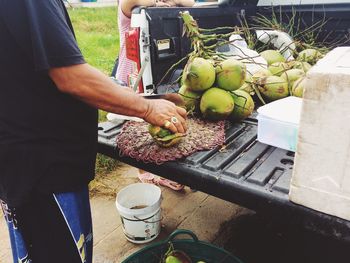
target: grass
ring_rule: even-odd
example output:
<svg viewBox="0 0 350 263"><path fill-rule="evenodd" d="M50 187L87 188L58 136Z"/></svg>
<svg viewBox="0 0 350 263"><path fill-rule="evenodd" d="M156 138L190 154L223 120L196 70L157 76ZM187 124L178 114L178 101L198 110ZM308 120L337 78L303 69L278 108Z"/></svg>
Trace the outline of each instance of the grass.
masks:
<svg viewBox="0 0 350 263"><path fill-rule="evenodd" d="M106 74L110 75L116 58L119 51L119 35L117 25L117 7L108 7L106 8L83 8L69 9L69 12L76 35L79 46L87 62L93 66L99 69Z"/></svg>
<svg viewBox="0 0 350 263"><path fill-rule="evenodd" d="M77 8L68 10L75 32L79 46L87 62L91 65L97 68L107 75L110 75L116 58L119 51L119 35L117 25L117 7L107 7L105 8ZM119 164L119 162L115 160L98 153L96 161L96 174L98 175L105 174L115 169ZM99 121L106 121L106 112L99 110Z"/></svg>

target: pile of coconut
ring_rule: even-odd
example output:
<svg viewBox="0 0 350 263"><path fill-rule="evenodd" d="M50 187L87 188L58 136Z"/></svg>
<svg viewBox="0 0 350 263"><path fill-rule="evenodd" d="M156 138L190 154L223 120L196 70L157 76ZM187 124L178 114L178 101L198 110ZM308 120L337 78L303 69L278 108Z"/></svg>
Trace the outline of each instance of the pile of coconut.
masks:
<svg viewBox="0 0 350 263"><path fill-rule="evenodd" d="M246 74L246 66L241 62L233 58L228 59L214 67L211 61L203 58L196 57L188 64L182 76L182 85L179 91L186 103L186 108L188 112L198 112L199 109L203 117L208 119L217 120L229 118L235 120L240 120L249 116L254 109L254 102L250 94L243 89L239 89L245 84Z"/></svg>
<svg viewBox="0 0 350 263"><path fill-rule="evenodd" d="M252 113L255 107L254 101L252 96L257 95L261 99L263 103L269 102L292 95L293 96L302 97L303 93L306 73L318 59L322 57L321 53L313 49L306 49L300 53L296 60L292 60L287 62L280 52L275 50L267 50L259 53L267 62L268 67L266 69L262 68L251 75L247 71L246 64L234 58L228 58L215 66L212 61L213 60L196 57L186 65L185 69L182 76L182 85L178 93L183 97L186 103L186 108L188 112L196 112L200 111L203 117L208 119L217 120L223 119L240 120L244 119Z"/></svg>
<svg viewBox="0 0 350 263"><path fill-rule="evenodd" d="M268 48L260 52L250 49L245 41L237 31L226 34L212 33L212 30L199 28L196 22L188 12L180 13L184 22L184 27L194 49L185 59L187 59L181 78L181 86L178 92L185 101L188 113L200 114L204 119L217 120L227 119L237 121L242 120L251 115L257 103L266 103L289 96L302 97L305 86L305 76L307 72L325 53L315 48L300 48L296 51L296 45L286 33L274 30L257 30L258 40L262 42L272 42L278 48L274 49ZM231 52L222 52L218 49L225 44ZM215 44L207 44L213 41Z"/></svg>
<svg viewBox="0 0 350 263"><path fill-rule="evenodd" d="M180 83L179 94L183 97L187 113L209 120L225 120L240 121L250 116L257 106L290 96L302 97L306 86L306 74L311 67L329 51L332 47L317 46L315 37L324 25L323 21L303 30L297 29L293 34L294 22L299 20L295 17L289 20L291 24L286 25L277 21L276 14L272 20L266 17L258 15L255 19L259 24L252 28L248 27L246 22L239 27L224 27L209 29L200 28L188 11L180 12L184 27L184 33L191 40L192 51L172 66L166 73L160 83L164 80L167 75L175 69L184 64L182 76L174 82ZM151 126L150 134L154 137L154 130ZM170 138L174 134L166 134ZM309 32L303 35L302 32ZM342 40L337 40L338 44Z"/></svg>

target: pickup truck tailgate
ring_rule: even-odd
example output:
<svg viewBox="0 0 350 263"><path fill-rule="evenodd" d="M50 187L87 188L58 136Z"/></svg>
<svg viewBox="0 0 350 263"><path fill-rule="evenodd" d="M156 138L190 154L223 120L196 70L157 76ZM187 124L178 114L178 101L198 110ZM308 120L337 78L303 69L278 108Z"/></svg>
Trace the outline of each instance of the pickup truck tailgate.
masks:
<svg viewBox="0 0 350 263"><path fill-rule="evenodd" d="M350 241L350 222L342 219L312 210L289 201L288 195L293 165L294 153L257 142L257 121L253 118L240 123L233 124L228 122L226 126L226 141L224 147L198 152L186 158L176 161L167 162L161 165L139 162L134 159L120 155L115 143L122 124L107 122L99 124L98 148L99 152L123 162L186 185L192 188L241 205L261 213L266 213L280 219L289 221L294 224L298 224L310 230L342 240Z"/></svg>

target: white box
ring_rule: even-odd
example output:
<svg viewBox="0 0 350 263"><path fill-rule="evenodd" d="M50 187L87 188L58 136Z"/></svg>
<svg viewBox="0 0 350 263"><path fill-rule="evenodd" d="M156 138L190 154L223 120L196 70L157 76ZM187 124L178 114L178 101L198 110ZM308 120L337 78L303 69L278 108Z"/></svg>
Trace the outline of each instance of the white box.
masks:
<svg viewBox="0 0 350 263"><path fill-rule="evenodd" d="M289 196L291 201L319 211L345 219L350 220L350 47L341 47L333 50L307 73L307 83L303 101L299 130L297 149Z"/></svg>
<svg viewBox="0 0 350 263"><path fill-rule="evenodd" d="M302 99L295 97L291 96L286 98L274 101L263 106L258 109L258 117L257 115L258 123L258 135L257 139L261 142L273 146L291 151L296 151L298 129L300 116Z"/></svg>

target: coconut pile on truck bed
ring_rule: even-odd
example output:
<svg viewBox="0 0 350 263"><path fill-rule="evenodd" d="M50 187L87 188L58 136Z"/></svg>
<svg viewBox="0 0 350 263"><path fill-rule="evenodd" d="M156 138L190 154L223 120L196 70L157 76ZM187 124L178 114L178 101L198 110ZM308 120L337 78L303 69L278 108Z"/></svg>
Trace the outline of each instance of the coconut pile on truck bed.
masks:
<svg viewBox="0 0 350 263"><path fill-rule="evenodd" d="M200 28L189 12L179 12L184 24L184 33L191 40L192 51L178 62L171 66L158 85L164 80L166 76L180 65L186 62L181 77L176 81L181 85L178 94L182 96L189 117L187 134L173 134L164 128L140 123L127 123L116 141L121 153L145 162L161 163L190 155L195 151L216 148L225 142L223 121L240 121L251 115L256 106L290 96L302 97L305 86L305 74L329 49L316 45L311 37L309 42L305 36L298 34L290 35L282 29L292 26L279 24L275 18L271 21L258 15L255 20L258 24L253 28L249 28L244 20L241 26L206 29ZM310 29L308 33L319 30L323 24ZM221 52L220 48L227 46L230 52Z"/></svg>
<svg viewBox="0 0 350 263"><path fill-rule="evenodd" d="M266 28L266 23L262 25L264 29L255 26L255 38L260 44L259 49L264 51L254 50L249 46L244 38L253 36L250 28L243 27L232 27L231 33L216 33L231 27L225 27L210 29L202 29L188 12L179 13L183 20L185 33L191 40L193 51L184 59L188 59L183 71L179 93L186 102L186 107L189 112L197 114L206 119L217 120L227 119L233 121L239 121L248 117L254 111L256 101L263 104L289 96L303 97L304 79L306 73L319 59L323 57L326 50L306 45L300 40L294 40L285 32ZM229 47L230 52L223 52L217 51L224 45Z"/></svg>

